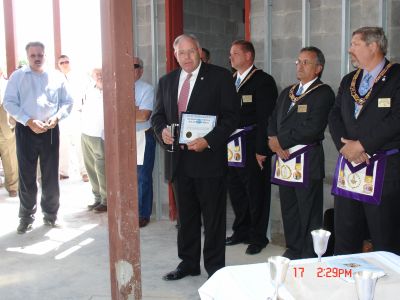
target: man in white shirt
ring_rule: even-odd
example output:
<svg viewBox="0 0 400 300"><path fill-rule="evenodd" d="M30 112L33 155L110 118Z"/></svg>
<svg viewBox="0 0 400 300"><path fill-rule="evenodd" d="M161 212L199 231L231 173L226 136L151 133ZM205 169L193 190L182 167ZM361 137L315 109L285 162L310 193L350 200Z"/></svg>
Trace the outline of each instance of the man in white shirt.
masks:
<svg viewBox="0 0 400 300"><path fill-rule="evenodd" d="M142 153L143 161L138 163L137 167L138 183L139 220L139 226L144 227L148 224L151 216L153 198L152 173L154 165L155 153L156 144L153 131L150 122L150 117L153 109L154 95L154 90L152 86L141 79L143 72L143 62L139 57L134 57L133 61L134 65L135 95L136 119L136 132L137 136L144 135L144 138L138 138L137 143L138 141L137 150Z"/></svg>
<svg viewBox="0 0 400 300"><path fill-rule="evenodd" d="M70 58L66 55L61 55L58 59L58 67L69 83L71 94L74 100L74 104L70 116L65 121L60 124L60 164L59 169L60 175L60 179L65 179L69 178L69 173L71 156L76 159L72 162L76 162L76 166L84 182L88 182L88 176L84 165L81 147L81 121L82 103L85 90L89 77L80 74L71 69Z"/></svg>
<svg viewBox="0 0 400 300"><path fill-rule="evenodd" d="M105 165L104 138L104 120L102 70L99 68L95 68L92 72L92 77L95 82L93 85L88 88L84 100L84 104L82 107L82 136L81 140L83 156L86 169L88 174L95 200L93 204L88 206L88 210L94 210L95 213L107 212L107 193L106 188Z"/></svg>
<svg viewBox="0 0 400 300"><path fill-rule="evenodd" d="M11 75L5 92L3 105L6 111L17 121L16 130L17 153L19 168L19 188L20 208L19 212L20 222L16 232L22 234L31 229L37 207L36 199L37 195L36 173L38 160L40 159L40 164L42 187L41 206L44 216L44 224L54 227L56 223L60 195L58 178L59 156L59 131L58 122L69 115L74 101L68 92L66 79L57 71L49 71L44 69L45 53L45 46L40 42L31 42L27 44L26 49L29 66L17 70Z"/></svg>

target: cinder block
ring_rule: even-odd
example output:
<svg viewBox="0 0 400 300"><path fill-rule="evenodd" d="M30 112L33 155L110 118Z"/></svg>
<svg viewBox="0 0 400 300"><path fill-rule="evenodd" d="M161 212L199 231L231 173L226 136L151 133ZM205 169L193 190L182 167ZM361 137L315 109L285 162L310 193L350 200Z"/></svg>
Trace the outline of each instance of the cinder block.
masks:
<svg viewBox="0 0 400 300"><path fill-rule="evenodd" d="M193 14L187 13L185 13L183 17L184 30L187 31L196 31L197 27L197 23L196 21L197 17Z"/></svg>
<svg viewBox="0 0 400 300"><path fill-rule="evenodd" d="M201 16L204 15L204 7L206 4L204 0L186 0L184 1L183 2L183 9L185 14L187 13L199 15Z"/></svg>
<svg viewBox="0 0 400 300"><path fill-rule="evenodd" d="M196 30L197 30L204 33L209 33L211 28L209 20L209 18L201 16L196 16Z"/></svg>

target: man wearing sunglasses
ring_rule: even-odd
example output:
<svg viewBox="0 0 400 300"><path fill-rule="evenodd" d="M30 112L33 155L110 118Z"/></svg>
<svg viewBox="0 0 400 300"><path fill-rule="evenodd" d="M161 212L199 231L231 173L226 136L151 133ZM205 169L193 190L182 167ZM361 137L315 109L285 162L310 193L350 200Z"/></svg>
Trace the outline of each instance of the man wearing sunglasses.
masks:
<svg viewBox="0 0 400 300"><path fill-rule="evenodd" d="M302 48L295 63L297 78L299 82L284 89L278 97L277 104L269 122L268 131L268 141L270 149L277 154L273 169L271 181L279 185L279 191L285 239L287 249L283 256L292 259L306 258L315 256L312 244L311 230L322 228L324 161L324 153L322 143L330 109L334 101L334 93L331 88L320 80L324 68L325 60L322 51L315 47Z"/></svg>
<svg viewBox="0 0 400 300"><path fill-rule="evenodd" d="M59 171L61 180L69 178L69 174L71 155L76 159L72 160L72 161L76 162L81 177L84 182L88 182L89 180L83 159L81 144L81 125L82 103L85 90L85 84L89 82L89 78L86 77L71 69L70 58L66 55L61 55L58 59L58 67L68 81L71 94L74 100L73 108L69 117L60 124L60 154Z"/></svg>
<svg viewBox="0 0 400 300"><path fill-rule="evenodd" d="M140 78L143 76L143 61L137 57L133 58L135 89L136 125L137 145L138 155L143 159L138 159L137 169L138 181L139 222L139 227L145 227L149 223L152 210L153 194L153 186L152 175L154 164L156 143L153 131L150 122L150 117L153 109L154 97L154 90L152 86Z"/></svg>

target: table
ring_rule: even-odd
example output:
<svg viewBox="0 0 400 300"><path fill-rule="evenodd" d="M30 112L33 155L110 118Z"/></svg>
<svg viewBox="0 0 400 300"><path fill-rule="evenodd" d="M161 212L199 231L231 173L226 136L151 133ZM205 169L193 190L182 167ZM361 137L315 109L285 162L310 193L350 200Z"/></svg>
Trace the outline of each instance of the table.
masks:
<svg viewBox="0 0 400 300"><path fill-rule="evenodd" d="M396 299L400 299L400 257L392 253L380 251L381 252L374 252L328 257L323 257L320 264L316 258L291 261L287 275L284 288L279 290L279 294L284 300L295 299L318 299L331 300L329 299L352 300L357 299L355 284L339 278L321 278L317 277L317 271L318 267L327 268L326 262L333 259L354 257L361 258L384 270L387 275L378 280L375 291L375 300ZM242 265L225 267L216 272L211 278L200 287L198 291L202 300L259 300L266 300L268 296L272 296L273 292L273 287L269 280L269 268L267 263L260 263L258 264Z"/></svg>

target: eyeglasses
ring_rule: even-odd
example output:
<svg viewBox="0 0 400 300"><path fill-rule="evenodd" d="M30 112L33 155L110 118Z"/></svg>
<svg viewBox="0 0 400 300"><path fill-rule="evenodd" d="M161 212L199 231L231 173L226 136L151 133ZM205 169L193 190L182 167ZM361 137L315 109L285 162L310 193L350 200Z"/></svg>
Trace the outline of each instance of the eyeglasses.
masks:
<svg viewBox="0 0 400 300"><path fill-rule="evenodd" d="M61 65L68 64L69 64L69 61L62 61L58 63Z"/></svg>
<svg viewBox="0 0 400 300"><path fill-rule="evenodd" d="M319 63L315 63L307 60L301 60L299 59L295 61L296 66L299 65L304 65L302 66L311 65L319 65Z"/></svg>
<svg viewBox="0 0 400 300"><path fill-rule="evenodd" d="M140 64L134 64L134 69L138 69L142 67Z"/></svg>

